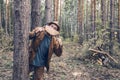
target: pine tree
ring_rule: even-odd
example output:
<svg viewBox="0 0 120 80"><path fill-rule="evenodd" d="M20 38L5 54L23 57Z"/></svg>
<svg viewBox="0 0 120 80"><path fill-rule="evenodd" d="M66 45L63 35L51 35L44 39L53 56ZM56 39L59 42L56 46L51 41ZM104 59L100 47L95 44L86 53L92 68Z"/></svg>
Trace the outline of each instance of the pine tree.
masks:
<svg viewBox="0 0 120 80"><path fill-rule="evenodd" d="M13 64L13 79L11 80L29 80L28 75L28 36L30 24L30 0L14 0L14 48L13 61L14 59Z"/></svg>

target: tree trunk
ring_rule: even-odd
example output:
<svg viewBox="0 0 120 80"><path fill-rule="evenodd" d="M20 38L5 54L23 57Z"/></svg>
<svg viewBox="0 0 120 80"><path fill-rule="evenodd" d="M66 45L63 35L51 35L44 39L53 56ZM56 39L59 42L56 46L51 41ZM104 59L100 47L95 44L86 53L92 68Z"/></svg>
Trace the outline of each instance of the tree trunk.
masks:
<svg viewBox="0 0 120 80"><path fill-rule="evenodd" d="M1 18L2 28L5 29L5 7L4 9L5 4L4 4L3 0L1 0Z"/></svg>
<svg viewBox="0 0 120 80"><path fill-rule="evenodd" d="M84 21L84 0L78 0L78 27L79 41L81 45L82 43L84 30L84 23L83 25Z"/></svg>
<svg viewBox="0 0 120 80"><path fill-rule="evenodd" d="M11 2L8 0L7 4L6 8L7 6L6 10L7 8L6 18L8 19L6 19L7 21L6 26L7 24L7 29L9 37L11 34L11 17L12 19L11 14Z"/></svg>
<svg viewBox="0 0 120 80"><path fill-rule="evenodd" d="M120 0L118 0L118 6L119 4L118 9L118 16L119 14L118 19L118 30L119 28L118 35L118 41L120 44Z"/></svg>
<svg viewBox="0 0 120 80"><path fill-rule="evenodd" d="M82 0L78 0L78 15L77 13L78 19L78 33L81 37L83 30L83 25L82 27L83 17L83 11L82 13L83 9L83 5L84 1Z"/></svg>
<svg viewBox="0 0 120 80"><path fill-rule="evenodd" d="M54 20L57 21L58 21L58 11L59 7L58 9L59 5L59 0L54 0Z"/></svg>
<svg viewBox="0 0 120 80"><path fill-rule="evenodd" d="M114 10L114 6L113 1L115 0L110 0L110 33L109 37L110 41L109 46L109 53L112 54L113 48L113 41L112 43L113 33L112 29L113 27L113 22Z"/></svg>
<svg viewBox="0 0 120 80"><path fill-rule="evenodd" d="M0 2L0 31L2 28L2 21L1 10L1 6L2 4Z"/></svg>
<svg viewBox="0 0 120 80"><path fill-rule="evenodd" d="M5 32L8 37L8 16L9 12L8 7L9 2L10 1L6 0L6 2L5 6L6 4L5 9Z"/></svg>
<svg viewBox="0 0 120 80"><path fill-rule="evenodd" d="M13 79L11 80L29 80L28 71L28 61L29 63L28 58L28 38L30 23L30 0L14 0L14 52L13 61L14 59L13 64Z"/></svg>
<svg viewBox="0 0 120 80"><path fill-rule="evenodd" d="M63 1L60 0L59 4L60 2L60 17L59 22L60 24L58 25L62 26L62 3L61 2Z"/></svg>
<svg viewBox="0 0 120 80"><path fill-rule="evenodd" d="M8 14L9 20L8 24L9 26L9 33L10 37L12 33L12 25L11 21L13 17L12 16L11 14L12 10L12 4L11 6L12 2L13 1L9 2L9 16Z"/></svg>
<svg viewBox="0 0 120 80"><path fill-rule="evenodd" d="M96 0L91 0L91 25L93 36L92 34L93 39L95 36L96 24Z"/></svg>
<svg viewBox="0 0 120 80"><path fill-rule="evenodd" d="M107 17L106 12L106 0L101 0L101 14L102 24L102 28L105 28L106 24L106 19L107 21L106 17L107 19L106 15Z"/></svg>
<svg viewBox="0 0 120 80"><path fill-rule="evenodd" d="M86 39L88 42L88 38L89 28L88 26L89 14L88 15L89 11L88 7L89 9L88 4L89 3L88 0L86 2Z"/></svg>
<svg viewBox="0 0 120 80"><path fill-rule="evenodd" d="M51 22L53 20L52 15L52 0L45 0L45 17L46 23Z"/></svg>
<svg viewBox="0 0 120 80"><path fill-rule="evenodd" d="M109 17L110 19L109 15L110 7L110 1L108 0L107 3L107 11L106 14L108 23L109 21Z"/></svg>
<svg viewBox="0 0 120 80"><path fill-rule="evenodd" d="M41 26L41 9L40 11L41 7L41 0L31 0L31 6L32 4L31 9L31 25L32 29L36 27Z"/></svg>

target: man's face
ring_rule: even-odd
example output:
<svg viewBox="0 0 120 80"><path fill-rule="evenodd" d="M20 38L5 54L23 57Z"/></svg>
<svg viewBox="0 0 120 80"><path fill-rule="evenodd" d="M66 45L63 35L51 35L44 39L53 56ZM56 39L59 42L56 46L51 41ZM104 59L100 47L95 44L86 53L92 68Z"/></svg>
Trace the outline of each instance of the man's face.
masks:
<svg viewBox="0 0 120 80"><path fill-rule="evenodd" d="M57 26L55 24L51 24L50 27L51 27L56 30L57 30Z"/></svg>

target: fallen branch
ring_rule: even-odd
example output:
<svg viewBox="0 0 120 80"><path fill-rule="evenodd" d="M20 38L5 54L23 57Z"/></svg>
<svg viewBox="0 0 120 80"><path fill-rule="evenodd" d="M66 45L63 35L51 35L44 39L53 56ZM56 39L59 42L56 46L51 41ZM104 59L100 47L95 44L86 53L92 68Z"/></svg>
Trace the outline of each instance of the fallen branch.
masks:
<svg viewBox="0 0 120 80"><path fill-rule="evenodd" d="M110 54L106 52L93 49L89 49L89 51L91 51L95 53L101 53L106 55L115 62L118 63L118 61L116 61L113 57L109 55Z"/></svg>

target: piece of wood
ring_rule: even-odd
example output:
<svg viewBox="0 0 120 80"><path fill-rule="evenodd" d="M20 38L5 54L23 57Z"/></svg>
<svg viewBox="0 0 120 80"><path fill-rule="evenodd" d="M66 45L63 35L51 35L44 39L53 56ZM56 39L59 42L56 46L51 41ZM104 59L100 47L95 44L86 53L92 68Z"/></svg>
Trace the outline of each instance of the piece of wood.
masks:
<svg viewBox="0 0 120 80"><path fill-rule="evenodd" d="M54 36L59 35L59 32L54 29L50 27L45 27L45 31L49 33L50 35Z"/></svg>
<svg viewBox="0 0 120 80"><path fill-rule="evenodd" d="M115 62L118 63L118 61L116 61L113 57L109 55L110 54L106 52L93 49L89 49L89 51L91 51L95 53L101 53L106 55Z"/></svg>

